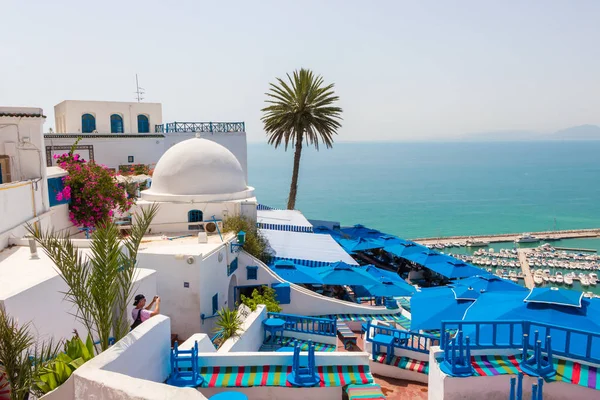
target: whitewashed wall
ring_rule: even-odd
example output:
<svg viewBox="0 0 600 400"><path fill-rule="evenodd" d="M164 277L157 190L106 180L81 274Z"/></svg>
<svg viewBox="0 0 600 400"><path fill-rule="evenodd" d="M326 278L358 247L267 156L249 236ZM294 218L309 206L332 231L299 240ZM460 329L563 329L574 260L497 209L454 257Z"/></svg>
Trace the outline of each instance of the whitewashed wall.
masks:
<svg viewBox="0 0 600 400"><path fill-rule="evenodd" d="M156 135L147 135L141 134L137 137L114 137L119 134L109 135L104 135L104 137L92 137L88 134L81 134L82 139L77 146L93 146L94 159L96 163L105 165L111 168L117 169L120 165L131 165L136 164L155 165L165 150L163 137L151 137ZM70 150L64 148L73 145L77 137L59 137L62 135L57 135L45 134L45 142L44 151L46 151L46 147L50 147L52 155L66 153ZM76 149L75 153L80 155L84 160L90 160L90 151L84 148ZM129 155L134 157L133 163L128 161ZM51 158L51 165L56 165L56 160Z"/></svg>
<svg viewBox="0 0 600 400"><path fill-rule="evenodd" d="M119 114L123 119L123 123L124 133L138 133L137 118L138 114L143 114L149 117L150 132L154 132L154 126L157 124L162 124L162 105L159 103L150 103L95 101L88 101L69 100L59 103L54 107L55 115L55 128L57 133L81 133L81 115L88 113L94 115L96 119L96 130L100 133L111 133L110 115L115 114Z"/></svg>

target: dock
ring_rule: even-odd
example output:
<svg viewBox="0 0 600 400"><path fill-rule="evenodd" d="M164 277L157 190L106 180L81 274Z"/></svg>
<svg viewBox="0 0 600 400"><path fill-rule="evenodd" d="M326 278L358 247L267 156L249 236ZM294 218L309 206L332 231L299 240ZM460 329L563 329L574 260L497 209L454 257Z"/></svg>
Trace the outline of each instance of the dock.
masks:
<svg viewBox="0 0 600 400"><path fill-rule="evenodd" d="M531 271L527 259L526 254L527 256L528 249L518 249L518 257L521 268L522 273L524 276L525 284L528 289L532 289L535 285Z"/></svg>
<svg viewBox="0 0 600 400"><path fill-rule="evenodd" d="M468 239L473 239L480 240L492 243L497 242L513 242L523 234L521 233L508 233L504 234L482 235L460 236L439 237L421 238L411 239L414 241L424 245L462 241L466 241ZM531 232L532 235L541 238L563 239L584 238L589 238L600 237L600 228L595 228L593 229L565 230L559 231Z"/></svg>
<svg viewBox="0 0 600 400"><path fill-rule="evenodd" d="M586 252L595 253L598 251L594 249L577 248L559 247L557 247L553 246L554 249L559 250L575 252Z"/></svg>

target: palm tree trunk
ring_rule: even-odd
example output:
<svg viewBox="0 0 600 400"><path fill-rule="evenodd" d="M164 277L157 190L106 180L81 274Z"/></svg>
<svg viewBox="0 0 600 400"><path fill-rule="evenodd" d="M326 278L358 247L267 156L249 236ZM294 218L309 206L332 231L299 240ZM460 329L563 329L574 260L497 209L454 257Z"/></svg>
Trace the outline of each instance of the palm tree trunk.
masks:
<svg viewBox="0 0 600 400"><path fill-rule="evenodd" d="M297 194L297 189L300 161L302 151L303 137L302 133L296 135L296 140L295 149L293 170L287 209L291 210L295 209L295 206Z"/></svg>

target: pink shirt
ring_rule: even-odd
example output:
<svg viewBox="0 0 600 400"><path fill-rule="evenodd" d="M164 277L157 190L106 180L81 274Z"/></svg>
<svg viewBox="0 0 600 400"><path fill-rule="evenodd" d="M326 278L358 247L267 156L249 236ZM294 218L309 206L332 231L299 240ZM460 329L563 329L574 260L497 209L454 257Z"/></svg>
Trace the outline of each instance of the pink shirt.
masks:
<svg viewBox="0 0 600 400"><path fill-rule="evenodd" d="M146 321L147 319L151 317L151 311L143 309L144 308L140 309L134 308L132 311L132 317L134 321L137 319L138 313L141 309L140 317L142 322Z"/></svg>

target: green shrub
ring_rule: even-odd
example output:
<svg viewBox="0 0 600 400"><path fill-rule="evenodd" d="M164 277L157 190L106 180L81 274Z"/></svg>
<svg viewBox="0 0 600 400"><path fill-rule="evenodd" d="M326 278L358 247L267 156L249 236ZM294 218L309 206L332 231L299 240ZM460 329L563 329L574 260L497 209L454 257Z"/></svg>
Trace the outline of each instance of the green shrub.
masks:
<svg viewBox="0 0 600 400"><path fill-rule="evenodd" d="M35 382L38 394L45 394L57 388L61 385L70 377L74 370L78 368L94 356L94 344L89 334L85 344L78 336L74 336L71 340L66 341L64 348L64 353L59 354L52 360L44 363Z"/></svg>
<svg viewBox="0 0 600 400"><path fill-rule="evenodd" d="M248 253L260 260L266 264L270 262L272 257L267 239L261 235L254 222L249 218L242 216L232 216L224 219L224 224L223 228L224 232L232 232L236 234L240 231L244 231L246 234L243 249Z"/></svg>
<svg viewBox="0 0 600 400"><path fill-rule="evenodd" d="M242 322L236 310L231 310L227 308L223 308L218 311L218 318L216 322L216 326L214 330L215 333L221 333L221 334L218 340L219 346L231 337L235 337L239 335L241 328Z"/></svg>
<svg viewBox="0 0 600 400"><path fill-rule="evenodd" d="M267 286L263 286L259 289L254 289L250 298L244 295L241 295L240 299L242 303L247 306L254 312L259 304L264 304L267 308L267 312L279 312L283 309L279 305L279 303L276 299L276 294L274 289Z"/></svg>

